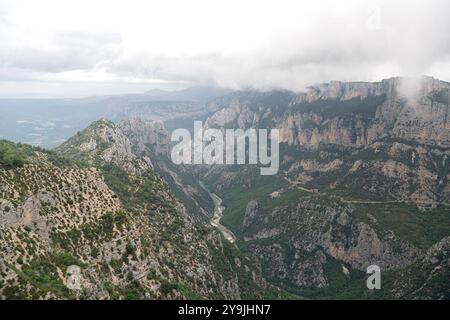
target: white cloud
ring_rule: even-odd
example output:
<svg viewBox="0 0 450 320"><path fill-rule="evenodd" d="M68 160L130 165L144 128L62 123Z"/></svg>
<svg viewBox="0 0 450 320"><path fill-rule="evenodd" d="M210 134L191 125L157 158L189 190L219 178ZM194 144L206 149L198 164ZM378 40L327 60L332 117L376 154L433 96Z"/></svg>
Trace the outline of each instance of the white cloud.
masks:
<svg viewBox="0 0 450 320"><path fill-rule="evenodd" d="M233 87L279 88L300 89L307 84L332 80L376 80L388 76L428 74L450 81L450 36L450 3L446 0L401 0L391 1L383 0L249 1L178 0L152 1L112 1L4 0L0 12L0 81L8 81L10 90L13 83L25 90L32 82L75 83L79 86L88 86L92 83L111 83L161 85L196 83L211 83Z"/></svg>

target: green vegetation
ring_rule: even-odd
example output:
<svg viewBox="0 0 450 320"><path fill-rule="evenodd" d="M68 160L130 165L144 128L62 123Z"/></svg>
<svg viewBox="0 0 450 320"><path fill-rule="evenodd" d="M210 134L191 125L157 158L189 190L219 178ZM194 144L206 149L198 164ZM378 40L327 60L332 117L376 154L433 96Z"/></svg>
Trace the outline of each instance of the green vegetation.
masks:
<svg viewBox="0 0 450 320"><path fill-rule="evenodd" d="M160 172L160 174L168 185L171 192L183 203L190 213L200 219L206 220L208 218L204 215L200 214L202 208L208 212L213 212L214 208L214 204L209 195L200 184L198 180L190 170L185 170L183 167L176 165L166 157L156 156L153 157L155 170ZM178 182L174 180L173 176L166 169L176 173L183 182L183 186L180 186ZM191 188L195 188L197 191L187 196L183 189L189 189Z"/></svg>
<svg viewBox="0 0 450 320"><path fill-rule="evenodd" d="M80 240L83 239L90 241L108 240L113 237L113 231L114 227L120 230L126 222L127 218L125 213L121 212L116 213L107 213L100 217L99 220L94 223L89 223L85 224L79 229L72 229L65 232L51 232L50 237L55 244L64 249L71 249L76 248Z"/></svg>
<svg viewBox="0 0 450 320"><path fill-rule="evenodd" d="M251 171L246 174L244 172L241 176L241 180L248 180L244 183L237 182L236 186L223 191L220 194L223 200L223 205L225 206L224 215L221 222L238 235L241 233L242 220L247 205L249 201L254 200L265 202L268 200L270 193L287 185L287 181L278 176L261 176L258 174L253 174Z"/></svg>
<svg viewBox="0 0 450 320"><path fill-rule="evenodd" d="M297 297L309 299L377 299L373 296L372 291L367 290L366 283L367 276L364 272L351 268L351 266L326 254L326 263L323 264L324 275L328 281L328 285L325 288L303 287L296 286L289 274L289 268L286 278L281 278L277 276L272 276L270 270L272 266L270 261L262 261L263 274L274 284ZM283 253L282 255L285 265L289 267L295 266L298 262L314 261L316 259L316 251L311 252L295 249L289 245L289 235L280 235L275 237L239 243L243 252L252 253L254 245L261 246L269 246L276 243L281 249ZM344 266L351 272L348 275L344 274L341 267Z"/></svg>
<svg viewBox="0 0 450 320"><path fill-rule="evenodd" d="M73 167L77 164L72 160L68 159L68 158L50 150L46 150L39 147L35 147L28 145L19 143L15 143L8 141L4 140L0 140L0 169L8 170L20 167L30 162L30 158L37 152L45 154L49 162L58 167Z"/></svg>
<svg viewBox="0 0 450 320"><path fill-rule="evenodd" d="M167 212L173 212L175 210L175 199L169 196L169 190L162 180L154 173L150 171L144 173L138 177L131 175L123 169L114 165L104 165L100 167L103 173L107 184L119 197L127 210L134 210L139 207L144 206L150 206L155 209L158 208ZM166 193L168 197L163 197L161 193Z"/></svg>
<svg viewBox="0 0 450 320"><path fill-rule="evenodd" d="M347 266L349 270L351 270L349 275L345 275L342 271L342 263L328 256L327 257L327 263L324 264L324 272L329 281L329 286L325 288L304 290L300 290L299 294L307 298L322 299L348 299L352 300L371 299L380 299L373 293L377 293L373 290L368 290L367 287L366 282L368 275L361 271L355 270ZM383 273L384 276L387 273Z"/></svg>
<svg viewBox="0 0 450 320"><path fill-rule="evenodd" d="M17 144L11 142L0 140L0 169L4 169L8 170L23 166L27 162L27 158L30 153L32 153L33 149L32 147L27 145Z"/></svg>
<svg viewBox="0 0 450 320"><path fill-rule="evenodd" d="M126 300L140 300L145 294L145 289L141 286L139 282L135 280L131 280L131 281L126 287L123 294L124 295Z"/></svg>
<svg viewBox="0 0 450 320"><path fill-rule="evenodd" d="M68 252L60 251L62 252L54 252L34 260L28 264L23 266L21 271L12 267L19 277L19 286L10 287L5 289L3 292L7 299L20 299L31 298L36 299L40 297L43 297L50 293L59 298L63 298L72 299L76 298L73 294L62 282L58 273L58 269L64 272L68 266L73 265L84 266L84 264ZM32 286L29 293L26 287L28 284Z"/></svg>
<svg viewBox="0 0 450 320"><path fill-rule="evenodd" d="M327 262L323 265L325 278L326 277L329 282L328 286L321 288L304 288L294 287L290 281L283 281L276 279L273 280L276 284L290 292L307 299L348 299L352 300L367 299L373 299L370 295L371 291L367 290L366 283L367 275L364 273L346 266L350 270L351 270L349 275L345 275L342 271L342 263L327 255Z"/></svg>
<svg viewBox="0 0 450 320"><path fill-rule="evenodd" d="M27 147L30 154L13 151L18 147L12 143L4 153L8 164L20 164L9 160L24 155L24 159L35 165L29 168L43 175L23 174L35 178L29 183L23 179L25 194L40 192L45 185L44 194L60 195L62 213L77 206L83 214L84 207L89 211L93 206L86 200L94 194L89 185L80 183L85 179L74 176L85 167L95 166L102 172L106 183L120 199L125 212L106 212L114 201L108 197L98 206L105 211L94 219L88 215L82 215L80 221L72 226L63 223L66 217L62 217L61 225L50 225L51 254L31 250L29 245L24 249L16 249L23 255L11 262L15 264L19 283L2 284L1 294L11 298L89 298L89 288L77 295L66 287L60 277L69 265L77 265L90 270L82 275L88 279L104 281L104 287L112 299L135 299L165 297L173 298L183 296L188 298L197 299L216 297L225 299L225 294L212 279L209 269L216 279L220 276L237 283L243 297L278 297L281 291L271 287L265 292L253 278L258 265L241 254L237 248L226 241L207 241L215 238L209 228L186 222L187 218L180 212L176 199L164 181L153 170L135 174L117 165L106 164L97 153L87 160L80 156L75 160L70 160L56 152L43 151L49 161L38 167L42 162L32 147ZM158 269L160 289L155 292L148 288L148 283L135 279L136 268L132 261L141 261L150 254L155 255L162 267ZM183 275L184 267L179 266L180 262L199 265L208 269L207 276L198 279L194 276ZM42 212L51 219L58 208L45 201L42 205ZM110 250L104 250L104 243L113 240L116 244L111 250L111 254L120 253L110 261L104 260ZM74 167L78 170L69 170L72 175L66 182L63 170L56 170L50 164L60 167ZM120 280L120 285L112 285L110 279L112 272ZM196 292L190 280L200 285L205 296ZM206 191L206 198L202 205L212 205ZM162 250L171 250L173 254L165 256ZM184 179L195 181L193 176L185 175ZM35 227L28 227L28 233L35 233ZM19 235L20 240L28 243L26 236ZM238 266L235 261L238 256L243 263ZM215 261L210 265L205 259L211 258ZM197 246L208 251L196 252ZM74 181L79 184L71 188ZM12 211L11 206L4 210ZM85 265L77 257L85 261Z"/></svg>
<svg viewBox="0 0 450 320"><path fill-rule="evenodd" d="M372 224L374 228L378 229L380 232L388 230L392 230L400 238L407 241L420 248L427 249L433 244L450 235L450 211L448 207L444 206L439 206L435 209L424 211L420 211L416 206L404 204L355 204L357 217L362 220ZM377 220L376 224L371 223L367 216L369 213Z"/></svg>
<svg viewBox="0 0 450 320"><path fill-rule="evenodd" d="M298 298L294 294L290 294L284 291L270 285L264 290L257 286L254 281L252 272L246 271L245 264L252 270L256 269L255 261L245 255L234 245L227 241L222 240L223 248L221 250L211 244L209 244L210 251L212 255L211 264L225 280L233 280L237 277L238 283L241 290L241 298L246 299L264 298L265 299L275 299L280 298L280 294L284 299L293 299ZM225 297L219 296L211 298L222 299ZM240 265L236 265L237 258L240 262Z"/></svg>

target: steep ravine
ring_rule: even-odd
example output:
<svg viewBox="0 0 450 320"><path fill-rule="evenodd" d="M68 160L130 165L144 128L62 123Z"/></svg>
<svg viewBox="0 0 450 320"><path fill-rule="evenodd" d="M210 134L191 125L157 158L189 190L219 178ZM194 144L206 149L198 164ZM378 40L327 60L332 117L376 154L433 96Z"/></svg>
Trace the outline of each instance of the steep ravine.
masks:
<svg viewBox="0 0 450 320"><path fill-rule="evenodd" d="M220 223L220 221L223 215L223 212L225 208L222 204L222 199L214 193L213 193L200 181L199 183L208 193L213 201L215 206L213 216L210 221L210 224L221 231L225 239L232 243L234 243L236 239L236 238L232 231Z"/></svg>

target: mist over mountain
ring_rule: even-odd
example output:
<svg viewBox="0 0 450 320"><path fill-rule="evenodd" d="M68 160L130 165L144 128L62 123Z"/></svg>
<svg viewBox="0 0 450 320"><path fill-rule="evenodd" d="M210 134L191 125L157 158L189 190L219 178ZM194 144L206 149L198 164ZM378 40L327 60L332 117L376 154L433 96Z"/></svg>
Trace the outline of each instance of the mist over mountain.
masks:
<svg viewBox="0 0 450 320"><path fill-rule="evenodd" d="M180 101L203 102L207 102L231 92L233 90L213 87L198 86L193 87L189 87L189 88L177 91L167 91L156 89L145 92L145 94L153 97L159 100Z"/></svg>

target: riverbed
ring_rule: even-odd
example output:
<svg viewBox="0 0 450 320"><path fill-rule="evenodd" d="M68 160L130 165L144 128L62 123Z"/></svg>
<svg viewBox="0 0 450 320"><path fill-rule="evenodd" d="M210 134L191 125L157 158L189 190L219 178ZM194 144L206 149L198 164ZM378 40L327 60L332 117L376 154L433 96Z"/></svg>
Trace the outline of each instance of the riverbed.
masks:
<svg viewBox="0 0 450 320"><path fill-rule="evenodd" d="M213 216L210 220L210 224L221 231L225 239L232 243L236 242L236 238L232 231L220 223L220 221L223 216L223 212L225 208L222 204L222 199L214 193L211 192L204 184L200 182L200 185L207 191L214 203L214 211Z"/></svg>

